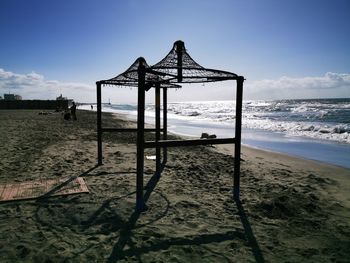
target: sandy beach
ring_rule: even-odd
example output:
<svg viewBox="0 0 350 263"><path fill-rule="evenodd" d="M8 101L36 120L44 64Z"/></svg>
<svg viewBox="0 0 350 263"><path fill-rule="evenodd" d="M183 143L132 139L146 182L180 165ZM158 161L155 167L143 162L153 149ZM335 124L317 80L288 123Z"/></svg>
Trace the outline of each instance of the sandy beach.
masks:
<svg viewBox="0 0 350 263"><path fill-rule="evenodd" d="M136 134L126 133L103 134L104 165L97 167L96 140L96 113L89 111L77 111L77 121L64 121L61 113L40 114L34 110L1 110L0 115L0 184L41 180L62 179L80 176L84 179L90 192L80 194L0 203L0 262L350 262L350 170L281 154L243 147L241 170L241 203L233 202L232 195L233 158L230 152L230 145L215 147L209 146L168 148L168 161L158 181L154 176L155 161L148 157L155 154L154 150L146 149L145 160L145 196L149 210L141 214L135 213L136 147ZM136 127L133 122L119 119L110 113L103 113L103 123L109 127ZM148 133L146 139L153 140L154 134Z"/></svg>

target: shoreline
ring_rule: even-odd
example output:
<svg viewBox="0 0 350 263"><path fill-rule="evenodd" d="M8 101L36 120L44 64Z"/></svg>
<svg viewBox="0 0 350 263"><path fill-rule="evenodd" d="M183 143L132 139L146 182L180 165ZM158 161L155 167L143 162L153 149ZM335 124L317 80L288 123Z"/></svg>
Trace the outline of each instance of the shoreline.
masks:
<svg viewBox="0 0 350 263"><path fill-rule="evenodd" d="M282 153L264 150L242 145L242 157L243 161L247 160L252 162L254 159L267 160L267 165L271 165L271 160L283 166L283 164L288 163L292 167L299 170L305 169L303 168L307 166L309 170L315 172L323 178L328 179L334 179L343 186L341 191L337 193L336 189L332 192L337 196L338 200L346 205L350 210L350 198L344 198L350 191L350 169L335 165L313 160L303 158ZM224 154L233 155L233 149L229 149L226 145L216 145L213 149L219 152Z"/></svg>
<svg viewBox="0 0 350 263"><path fill-rule="evenodd" d="M148 208L146 212L139 214L135 213L136 160L136 133L103 133L103 165L97 167L96 112L77 110L77 121L65 121L59 112L40 116L38 111L0 111L0 144L0 184L40 180L65 179L78 176L86 182L89 193L54 197L50 196L45 199L0 203L0 231L7 234L0 237L0 256L4 262L30 261L77 262L152 262L156 261L193 262L254 262L263 259L267 262L346 262L349 257L350 211L349 175L340 173L339 168L285 156L244 147L241 166L241 202L236 204L232 198L233 157L208 146L168 148L168 160L159 180L154 180L155 161L145 157L144 192ZM102 113L103 123L120 128L135 127L135 122L117 119L112 113ZM146 133L146 140L154 140L154 133ZM155 155L154 149L146 149L145 155Z"/></svg>
<svg viewBox="0 0 350 263"><path fill-rule="evenodd" d="M241 145L242 160L254 162L254 159L265 160L271 164L271 160L280 163L283 167L286 162L291 166L302 170L304 166L326 179L333 179L343 186L342 191L333 190L333 194L337 196L339 202L344 203L346 207L350 209L350 198L344 198L350 191L350 169L348 168L316 160L309 159L302 157L258 148L247 145ZM210 150L213 150L225 155L234 156L234 144L230 145L216 145L205 147ZM138 124L123 114L115 113L111 113L115 118L123 121L130 122L134 125ZM181 135L171 132L167 134L186 139L194 138L194 136L187 136ZM153 125L147 123L148 127L153 127Z"/></svg>
<svg viewBox="0 0 350 263"><path fill-rule="evenodd" d="M275 149L271 149L252 145L242 143L242 150L244 147L254 149L258 151L263 151L268 153L270 152L288 156L297 158L309 161L311 161L326 165L334 166L336 167L350 170L350 166L346 166L347 162L335 163L330 161L322 160L318 160L317 158L313 158L291 153L286 152L282 152ZM116 116L116 117L125 121L130 121L136 123L128 114L118 113L113 112L112 114ZM197 135L199 136L187 136L180 133L177 133L172 131L168 131L168 133L177 136L190 139L193 138L199 138L200 134ZM228 153L228 149L227 151L224 147L221 147L221 145L217 145L218 147L222 149L224 153ZM154 127L152 126L154 125L145 123L147 127ZM331 143L329 142L322 142L325 143ZM233 151L231 153L233 156ZM335 144L337 144L336 141Z"/></svg>

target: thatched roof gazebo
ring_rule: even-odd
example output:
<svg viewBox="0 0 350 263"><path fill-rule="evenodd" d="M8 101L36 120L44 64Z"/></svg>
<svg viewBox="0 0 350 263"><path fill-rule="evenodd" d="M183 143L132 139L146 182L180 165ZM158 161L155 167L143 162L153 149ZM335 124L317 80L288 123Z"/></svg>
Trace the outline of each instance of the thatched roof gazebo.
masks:
<svg viewBox="0 0 350 263"><path fill-rule="evenodd" d="M97 120L98 142L98 164L102 164L102 133L111 131L122 132L137 132L137 164L136 209L141 212L144 208L143 184L144 166L144 148L156 148L156 173L160 177L161 165L160 149L163 148L163 164L167 163L167 147L222 144L235 144L234 171L233 197L239 201L240 177L241 130L242 108L242 98L244 77L225 71L206 68L195 62L187 52L183 41L176 41L168 54L160 61L152 66L148 65L144 58L139 58L123 73L111 79L96 82L97 86ZM229 138L202 139L192 140L167 140L167 88L181 88L178 84L185 83L201 83L223 81L236 80L236 107L235 130L235 138ZM101 85L106 85L129 86L138 88L138 102L137 129L116 129L102 128L101 117ZM145 92L150 90L153 86L155 88L156 122L155 129L145 129L144 123L145 119ZM160 127L160 89L163 89L163 128ZM145 131L156 131L155 141L145 141L144 134ZM160 140L161 131L163 134L163 140Z"/></svg>

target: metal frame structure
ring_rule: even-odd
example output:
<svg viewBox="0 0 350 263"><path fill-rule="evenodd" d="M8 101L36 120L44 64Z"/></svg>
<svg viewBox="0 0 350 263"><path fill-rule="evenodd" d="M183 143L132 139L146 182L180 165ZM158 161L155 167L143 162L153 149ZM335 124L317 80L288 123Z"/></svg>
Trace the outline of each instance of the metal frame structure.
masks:
<svg viewBox="0 0 350 263"><path fill-rule="evenodd" d="M239 200L240 188L240 171L241 137L242 103L244 77L230 72L205 68L194 61L187 52L183 41L176 41L173 47L166 57L159 62L152 66L148 65L143 57L139 58L123 73L114 78L107 80L103 80L96 82L97 88L97 113L98 165L102 164L102 133L114 131L121 132L137 132L137 169L136 192L136 209L142 212L145 208L143 189L144 163L144 150L147 148L156 148L156 174L160 177L161 165L160 149L163 148L163 164L167 163L167 148L171 147L222 144L235 144L234 157L234 171L233 196L235 200ZM227 80L236 80L236 107L235 130L235 138L229 138L206 139L190 140L167 140L167 88L181 88L178 83L201 83L210 82L225 81ZM137 129L124 129L102 128L101 115L101 85L133 86L138 88L137 123ZM156 122L155 129L144 129L145 117L144 113L145 109L145 92L153 87L155 88L155 102ZM163 128L160 127L160 90L163 89ZM145 141L144 131L155 131L155 141ZM163 137L161 141L161 130L163 133Z"/></svg>

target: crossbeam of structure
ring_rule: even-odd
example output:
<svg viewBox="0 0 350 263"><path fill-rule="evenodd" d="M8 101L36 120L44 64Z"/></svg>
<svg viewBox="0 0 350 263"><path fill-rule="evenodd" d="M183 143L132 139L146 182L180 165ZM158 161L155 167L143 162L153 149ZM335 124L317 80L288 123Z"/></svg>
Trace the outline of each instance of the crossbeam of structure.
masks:
<svg viewBox="0 0 350 263"><path fill-rule="evenodd" d="M137 132L138 129L136 128L102 128L102 132ZM158 129L154 128L144 128L145 132L155 132L159 130L161 132L165 131L164 130L163 128Z"/></svg>
<svg viewBox="0 0 350 263"><path fill-rule="evenodd" d="M232 144L236 142L236 138L220 138L218 139L206 139L186 140L167 140L151 141L147 141L143 144L145 148L166 147L170 147L191 146L209 145L222 144Z"/></svg>
<svg viewBox="0 0 350 263"><path fill-rule="evenodd" d="M239 200L240 188L240 166L241 144L241 132L242 110L243 88L244 77L230 72L205 68L200 65L192 59L185 49L184 42L180 41L176 41L172 49L167 56L153 66L149 66L146 62L144 58L140 57L123 73L111 79L96 82L97 88L97 114L98 164L102 164L102 132L137 132L137 168L136 191L136 210L143 211L145 207L143 190L144 172L144 150L147 148L156 148L156 173L160 177L160 163L161 153L160 149L163 148L163 165L167 162L167 147L225 144L234 144L234 164L233 187L233 196L235 200ZM208 139L188 140L167 140L167 88L182 88L177 84L186 83L201 83L210 82L225 81L227 80L236 80L236 105L235 128L235 138L229 138ZM102 129L101 108L101 85L109 85L137 87L138 100L137 105L137 128L131 128L123 129L108 127ZM149 91L153 86L155 89L155 128L145 128L145 92ZM160 125L160 90L163 89L163 129ZM155 132L155 141L145 141L145 132ZM163 132L163 136L161 141L161 132Z"/></svg>
<svg viewBox="0 0 350 263"><path fill-rule="evenodd" d="M111 79L98 81L96 82L97 98L97 139L98 165L102 165L103 163L102 134L106 132L138 132L138 128L124 128L102 127L102 105L101 101L102 89L101 91L102 85L109 85L133 87L138 87L139 83L139 78L138 74L140 64L145 68L145 83L144 88L147 92L150 88L155 87L156 93L156 97L160 98L160 90L163 90L163 112L163 128L160 127L160 108L156 108L156 124L159 124L156 128L143 128L144 132L155 132L158 139L160 132L163 132L163 139L167 140L167 88L181 88L181 86L164 81L160 76L166 75L158 73L156 75L143 57L139 57L125 72ZM163 148L163 163L165 163L167 158L167 150ZM161 163L160 162L159 150L157 150L157 164Z"/></svg>
<svg viewBox="0 0 350 263"><path fill-rule="evenodd" d="M102 127L102 123L101 90L101 86L102 82L96 82L97 90L97 139L98 165L102 165L103 163L102 137L102 134L108 132L108 133L112 132L123 133L133 133L138 132L139 128L124 128L106 127ZM156 106L156 128L143 128L144 132L156 132L156 140L160 140L160 134L163 133L163 140L167 140L167 107L163 105L163 128L160 127L160 90L163 89L163 104L166 105L167 103L167 87L162 87L160 86L154 90L156 90L156 99L159 103L157 108ZM156 170L159 174L160 170L160 163L161 165L160 157L161 159L160 152L160 148L157 148L156 158L157 166ZM167 149L163 147L163 163L165 164L167 160Z"/></svg>

